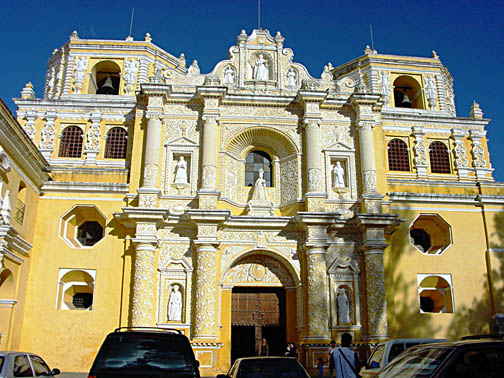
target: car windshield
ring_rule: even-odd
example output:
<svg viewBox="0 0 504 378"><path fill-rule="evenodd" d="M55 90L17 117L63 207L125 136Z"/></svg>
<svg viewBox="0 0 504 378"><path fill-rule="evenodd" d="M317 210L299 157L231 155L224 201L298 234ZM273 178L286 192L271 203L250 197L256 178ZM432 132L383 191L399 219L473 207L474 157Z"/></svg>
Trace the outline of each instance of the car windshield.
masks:
<svg viewBox="0 0 504 378"><path fill-rule="evenodd" d="M431 375L437 368L450 352L453 348L441 347L437 347L433 348L424 348L408 352L399 356L385 368L376 375L376 378L385 377L389 378L396 377L406 378L409 377L430 377Z"/></svg>
<svg viewBox="0 0 504 378"><path fill-rule="evenodd" d="M308 378L306 374L296 359L268 358L265 359L256 359L244 360L240 362L237 378L279 378L277 377L286 378Z"/></svg>
<svg viewBox="0 0 504 378"><path fill-rule="evenodd" d="M191 348L186 339L172 335L162 334L151 334L147 335L130 333L128 334L115 334L107 339L97 359L96 369L149 369L153 370L166 369L187 369L192 368L192 362Z"/></svg>
<svg viewBox="0 0 504 378"><path fill-rule="evenodd" d="M4 362L4 356L0 356L0 371L2 370Z"/></svg>

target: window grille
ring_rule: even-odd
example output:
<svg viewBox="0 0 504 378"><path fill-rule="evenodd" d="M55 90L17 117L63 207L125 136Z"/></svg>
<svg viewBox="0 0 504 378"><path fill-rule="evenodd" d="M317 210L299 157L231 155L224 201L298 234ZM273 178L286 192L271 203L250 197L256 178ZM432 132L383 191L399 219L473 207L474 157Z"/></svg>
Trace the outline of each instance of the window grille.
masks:
<svg viewBox="0 0 504 378"><path fill-rule="evenodd" d="M16 205L15 209L14 218L18 223L22 225L23 223L25 211L25 206L24 202L19 199L16 200Z"/></svg>
<svg viewBox="0 0 504 378"><path fill-rule="evenodd" d="M264 173L263 177L266 182L267 187L272 187L272 168L271 159L268 154L262 151L252 151L247 155L245 165L245 186L254 186L256 181L259 177L259 169L263 169Z"/></svg>
<svg viewBox="0 0 504 378"><path fill-rule="evenodd" d="M438 173L447 174L451 173L449 156L447 147L443 142L435 141L430 144L429 153L430 162L431 168L431 173Z"/></svg>
<svg viewBox="0 0 504 378"><path fill-rule="evenodd" d="M91 307L93 299L93 294L91 293L75 293L72 299L72 304L76 307L74 308L85 309Z"/></svg>
<svg viewBox="0 0 504 378"><path fill-rule="evenodd" d="M127 131L122 128L118 127L114 127L108 132L107 137L105 152L105 158L116 159L123 159L126 157L127 137Z"/></svg>
<svg viewBox="0 0 504 378"><path fill-rule="evenodd" d="M68 126L63 132L60 146L59 157L80 158L82 153L83 136L83 132L79 127L75 126Z"/></svg>
<svg viewBox="0 0 504 378"><path fill-rule="evenodd" d="M408 149L407 144L403 141L399 139L392 139L388 144L388 155L389 171L410 171L409 158Z"/></svg>

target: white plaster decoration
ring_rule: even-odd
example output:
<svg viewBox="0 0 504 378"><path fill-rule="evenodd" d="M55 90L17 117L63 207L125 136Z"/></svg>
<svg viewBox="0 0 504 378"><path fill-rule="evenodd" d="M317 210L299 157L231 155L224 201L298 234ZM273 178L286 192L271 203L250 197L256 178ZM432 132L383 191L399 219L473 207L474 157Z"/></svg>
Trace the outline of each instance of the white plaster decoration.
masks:
<svg viewBox="0 0 504 378"><path fill-rule="evenodd" d="M453 88L453 85L450 79L447 78L445 73L444 81L445 93L445 98L447 110L453 115L456 115L455 100L454 98L455 96Z"/></svg>
<svg viewBox="0 0 504 378"><path fill-rule="evenodd" d="M415 139L414 153L415 155L414 160L416 167L418 176L427 176L427 149L424 138L425 134L424 130L421 128L414 127L413 132Z"/></svg>
<svg viewBox="0 0 504 378"><path fill-rule="evenodd" d="M386 313L385 282L384 275L383 250L370 249L364 253L365 259L366 281L368 316L368 337L371 339L386 339L388 331Z"/></svg>
<svg viewBox="0 0 504 378"><path fill-rule="evenodd" d="M48 98L53 98L55 87L55 83L57 79L56 74L56 70L55 66L53 66L49 68L49 69L46 76L46 82L45 97Z"/></svg>
<svg viewBox="0 0 504 378"><path fill-rule="evenodd" d="M208 165L203 167L203 188L213 188L215 187L216 173L216 168L217 167Z"/></svg>
<svg viewBox="0 0 504 378"><path fill-rule="evenodd" d="M373 169L368 171L364 171L363 174L363 183L364 193L372 193L376 192L376 173Z"/></svg>
<svg viewBox="0 0 504 378"><path fill-rule="evenodd" d="M265 285L269 284L273 285L294 286L296 282L287 268L275 258L270 256L254 254L240 259L226 274L223 282L237 284L252 283Z"/></svg>
<svg viewBox="0 0 504 378"><path fill-rule="evenodd" d="M257 81L265 81L269 80L269 64L268 60L265 59L264 54L260 53L255 57L255 58L252 65L253 67L253 79Z"/></svg>
<svg viewBox="0 0 504 378"><path fill-rule="evenodd" d="M293 68L292 67L288 69L286 73L286 79L285 84L286 82L286 87L290 89L296 89L298 85L298 75L297 71Z"/></svg>
<svg viewBox="0 0 504 378"><path fill-rule="evenodd" d="M346 187L345 180L345 170L342 165L340 161L337 161L333 169L333 188L342 188Z"/></svg>
<svg viewBox="0 0 504 378"><path fill-rule="evenodd" d="M183 155L180 155L179 159L176 164L176 172L174 182L176 184L188 184L187 166L187 162L184 157Z"/></svg>
<svg viewBox="0 0 504 378"><path fill-rule="evenodd" d="M200 68L199 68L197 60L193 60L192 64L191 65L188 69L188 75L194 77L200 75Z"/></svg>
<svg viewBox="0 0 504 378"><path fill-rule="evenodd" d="M223 80L223 84L226 86L231 86L235 85L236 81L236 71L233 66L229 65L224 69Z"/></svg>
<svg viewBox="0 0 504 378"><path fill-rule="evenodd" d="M469 163L467 157L467 153L464 141L465 131L457 129L452 129L452 134L454 141L455 166L459 172L459 176L467 177L467 168L469 167Z"/></svg>
<svg viewBox="0 0 504 378"><path fill-rule="evenodd" d="M50 157L50 153L54 150L54 138L55 134L54 121L56 118L56 113L52 112L46 112L44 117L46 121L41 133L41 140L39 146L43 153L45 157Z"/></svg>
<svg viewBox="0 0 504 378"><path fill-rule="evenodd" d="M328 326L329 312L328 299L327 295L328 289L325 256L325 250L322 248L310 248L307 252L307 293L308 307L307 311L308 319L308 327L307 334L308 338L316 339L319 338L324 339L328 337L329 331Z"/></svg>
<svg viewBox="0 0 504 378"><path fill-rule="evenodd" d="M125 68L123 76L124 82L124 91L126 95L134 95L135 84L137 77L139 66L138 60L135 58L131 58L125 61Z"/></svg>
<svg viewBox="0 0 504 378"><path fill-rule="evenodd" d="M72 76L73 67L75 59L75 56L65 55L61 60L61 62L58 73L57 92L57 96L60 97L65 94L65 95L70 93L70 87Z"/></svg>
<svg viewBox="0 0 504 378"><path fill-rule="evenodd" d="M168 321L176 321L180 322L182 319L183 308L183 304L182 293L179 288L180 285L174 284L171 291L168 306Z"/></svg>
<svg viewBox="0 0 504 378"><path fill-rule="evenodd" d="M140 61L140 67L138 76L138 80L139 84L146 83L148 82L148 72L150 64L149 60L145 58L141 58Z"/></svg>
<svg viewBox="0 0 504 378"><path fill-rule="evenodd" d="M481 143L481 139L485 133L478 130L470 130L470 137L472 141L472 145L473 165L476 168L485 168L487 164L486 160L484 158L484 150Z"/></svg>
<svg viewBox="0 0 504 378"><path fill-rule="evenodd" d="M392 90L391 87L390 79L390 75L389 71L382 70L380 71L379 72L379 77L378 82L380 85L380 94L382 95L383 103L384 101L384 106L390 106L390 98Z"/></svg>
<svg viewBox="0 0 504 378"><path fill-rule="evenodd" d="M88 58L86 57L78 57L75 62L73 78L74 78L74 81L73 85L74 93L78 93L77 94L81 93L82 87L83 82L85 78L85 74L87 69L88 63Z"/></svg>
<svg viewBox="0 0 504 378"><path fill-rule="evenodd" d="M346 291L344 287L338 289L337 300L337 308L338 324L347 324L351 323L350 316L350 303Z"/></svg>
<svg viewBox="0 0 504 378"><path fill-rule="evenodd" d="M157 203L157 195L152 193L148 194L142 192L139 196L139 207L146 208L155 208Z"/></svg>
<svg viewBox="0 0 504 378"><path fill-rule="evenodd" d="M308 171L308 191L311 192L318 192L322 186L323 177L321 169L317 168L309 168Z"/></svg>
<svg viewBox="0 0 504 378"><path fill-rule="evenodd" d="M36 131L34 125L35 127L35 121L37 117L37 113L36 111L28 110L26 113L25 117L27 120L26 124L24 126L24 130L32 140L33 142L35 135Z"/></svg>
<svg viewBox="0 0 504 378"><path fill-rule="evenodd" d="M100 128L101 113L92 113L90 117L92 122L89 129L87 133L87 138L86 142L85 147L86 152L98 152L100 148L101 133Z"/></svg>
<svg viewBox="0 0 504 378"><path fill-rule="evenodd" d="M436 88L435 79L434 75L430 74L425 76L425 93L428 100L429 108L434 111L437 107L437 95Z"/></svg>
<svg viewBox="0 0 504 378"><path fill-rule="evenodd" d="M298 196L298 169L296 157L291 159L280 164L281 178L280 190L282 203L287 203L296 200Z"/></svg>
<svg viewBox="0 0 504 378"><path fill-rule="evenodd" d="M155 164L150 163L152 164L146 164L144 168L144 170L143 185L149 187L156 187L157 182L158 170L158 166Z"/></svg>
<svg viewBox="0 0 504 378"><path fill-rule="evenodd" d="M200 338L212 338L216 337L216 296L217 292L216 283L216 249L210 245L200 245L198 249L196 257L196 293L195 313L194 336Z"/></svg>
<svg viewBox="0 0 504 378"><path fill-rule="evenodd" d="M6 190L3 199L0 212L2 224L6 225L10 225L10 221L11 217L10 212L11 212L10 195L10 190Z"/></svg>

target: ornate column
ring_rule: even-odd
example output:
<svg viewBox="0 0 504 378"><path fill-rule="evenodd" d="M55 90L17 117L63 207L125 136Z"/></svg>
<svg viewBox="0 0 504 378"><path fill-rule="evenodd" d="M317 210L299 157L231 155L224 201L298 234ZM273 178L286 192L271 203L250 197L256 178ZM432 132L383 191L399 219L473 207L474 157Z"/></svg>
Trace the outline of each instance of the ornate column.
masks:
<svg viewBox="0 0 504 378"><path fill-rule="evenodd" d="M305 199L306 205L308 211L324 211L325 199L327 195L324 191L324 180L321 159L320 136L320 126L322 122L322 115L320 109L320 103L326 98L326 93L318 91L318 83L309 81L303 81L302 88L299 92L299 100L304 104L304 115L303 122L305 130L305 160L306 172L305 177L307 178Z"/></svg>
<svg viewBox="0 0 504 378"><path fill-rule="evenodd" d="M35 137L36 132L35 125L35 121L37 117L37 112L32 110L27 110L26 113L25 117L27 121L23 128L30 138L31 138L33 142Z"/></svg>
<svg viewBox="0 0 504 378"><path fill-rule="evenodd" d="M136 327L149 326L154 326L153 314L155 301L154 295L155 291L155 280L156 262L155 258L156 252L156 246L155 244L139 240L135 247L135 262L132 315L132 326ZM146 224L137 224L137 232L143 228L148 229L150 225Z"/></svg>
<svg viewBox="0 0 504 378"><path fill-rule="evenodd" d="M202 339L216 339L218 334L217 325L217 252L217 247L219 243L217 239L218 226L223 221L231 214L228 210L204 210L196 209L194 210L188 210L187 214L197 227L198 231L198 235L196 240L194 240L194 246L196 250L195 261L196 266L195 271L194 323L193 334L193 338Z"/></svg>
<svg viewBox="0 0 504 378"><path fill-rule="evenodd" d="M196 262L196 289L194 336L196 338L217 338L217 310L216 306L217 290L216 259L217 250L213 245L205 243L197 245Z"/></svg>
<svg viewBox="0 0 504 378"><path fill-rule="evenodd" d="M351 102L356 114L356 127L359 133L361 165L362 185L363 211L373 213L377 213L381 212L381 200L383 197L377 192L376 167L374 149L373 128L376 124L375 118L373 112L373 107L375 107L380 97L379 95L365 93L367 89L362 81L358 88L360 93L354 93L351 97Z"/></svg>
<svg viewBox="0 0 504 378"><path fill-rule="evenodd" d="M161 142L162 120L161 122L162 112L148 111L146 115L148 119L147 125L146 136L145 156L143 178L143 183L142 187L147 188L158 188L159 159L159 155Z"/></svg>
<svg viewBox="0 0 504 378"><path fill-rule="evenodd" d="M204 209L216 209L218 195L217 188L217 154L219 146L218 133L219 105L221 99L226 90L225 88L210 86L218 84L215 78L210 78L205 82L208 86L198 87L198 92L204 100L203 121L203 132L201 149L202 163L200 173L200 178L201 186L198 192L199 202L199 208Z"/></svg>
<svg viewBox="0 0 504 378"><path fill-rule="evenodd" d="M385 277L383 256L384 250L388 245L385 240L385 229L398 226L403 220L399 218L397 214L358 214L356 218L358 228L363 232L363 242L362 249L364 257L365 277L366 277L365 288L367 311L367 336L363 338L370 341L377 341L388 339L387 313L386 298Z"/></svg>
<svg viewBox="0 0 504 378"><path fill-rule="evenodd" d="M86 135L86 139L85 150L86 159L83 165L96 165L96 158L100 148L101 133L100 128L100 122L103 115L99 112L95 112L90 114L91 123L90 127Z"/></svg>
<svg viewBox="0 0 504 378"><path fill-rule="evenodd" d="M50 111L45 113L44 118L46 122L41 132L41 140L39 144L39 149L44 157L49 160L54 149L54 137L55 133L54 122L56 118L56 113Z"/></svg>
<svg viewBox="0 0 504 378"><path fill-rule="evenodd" d="M427 148L424 140L425 132L422 127L418 127L414 126L413 129L413 136L415 137L414 156L415 154L414 160L417 173L417 178L422 179L427 179L427 156L426 158Z"/></svg>
<svg viewBox="0 0 504 378"><path fill-rule="evenodd" d="M307 332L307 339L311 342L327 342L329 338L329 326L328 281L326 263L326 247L309 246L307 242L306 249L307 283L307 303L308 309L307 313L308 317ZM318 232L322 230L312 230L310 232Z"/></svg>
<svg viewBox="0 0 504 378"><path fill-rule="evenodd" d="M466 131L460 129L452 128L452 136L454 140L455 145L454 149L455 157L455 166L457 170L459 178L464 179L468 177L468 173L470 170L466 152L466 148L464 138L466 135Z"/></svg>
<svg viewBox="0 0 504 378"><path fill-rule="evenodd" d="M487 163L485 159L485 152L481 139L486 136L486 131L471 129L470 132L470 138L472 142L472 147L471 151L473 159L472 164L476 172L476 176L478 179L487 178L491 176L492 169L487 167Z"/></svg>

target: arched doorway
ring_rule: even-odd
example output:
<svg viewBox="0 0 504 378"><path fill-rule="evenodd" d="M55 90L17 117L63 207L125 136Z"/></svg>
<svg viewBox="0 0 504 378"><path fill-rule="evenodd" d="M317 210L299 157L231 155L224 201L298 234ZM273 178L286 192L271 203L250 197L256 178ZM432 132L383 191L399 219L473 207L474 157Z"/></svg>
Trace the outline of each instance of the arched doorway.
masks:
<svg viewBox="0 0 504 378"><path fill-rule="evenodd" d="M231 263L224 277L224 286L231 288L230 299L230 345L231 362L240 357L258 355L262 338L266 338L268 342L270 355L281 355L285 353L286 342L297 342L297 289L299 281L299 275L295 268L283 259L283 257L267 251L254 251L241 256Z"/></svg>

